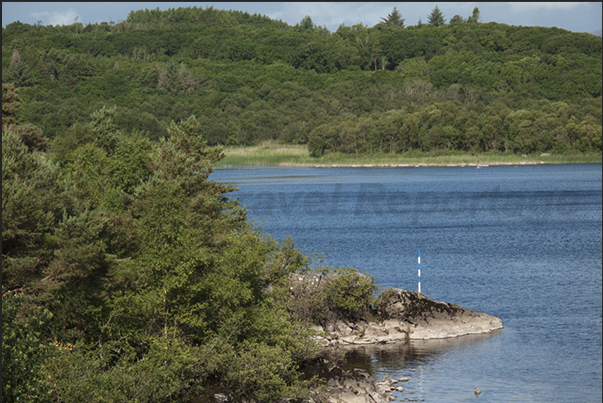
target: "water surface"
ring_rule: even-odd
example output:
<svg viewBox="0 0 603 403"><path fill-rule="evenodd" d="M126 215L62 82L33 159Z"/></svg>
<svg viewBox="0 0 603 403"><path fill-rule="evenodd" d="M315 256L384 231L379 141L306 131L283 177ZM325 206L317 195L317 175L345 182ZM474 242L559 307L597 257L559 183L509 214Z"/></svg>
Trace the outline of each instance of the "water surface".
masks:
<svg viewBox="0 0 603 403"><path fill-rule="evenodd" d="M482 168L310 168L250 167L217 169L210 179L230 183L240 188L234 195L247 207L250 218L278 240L290 235L305 253L316 251L324 253L326 263L336 267L351 266L374 275L378 286L417 290L417 251L421 250L422 292L436 300L458 303L464 307L492 314L503 319L504 330L488 337L470 337L445 341L392 346L385 350L370 349L350 353L350 359L369 370L377 377L410 377L400 398L411 397L431 402L461 402L475 399L472 388L479 387L483 392L479 399L483 402L601 402L602 332L602 187L601 164L577 165L503 166Z"/></svg>

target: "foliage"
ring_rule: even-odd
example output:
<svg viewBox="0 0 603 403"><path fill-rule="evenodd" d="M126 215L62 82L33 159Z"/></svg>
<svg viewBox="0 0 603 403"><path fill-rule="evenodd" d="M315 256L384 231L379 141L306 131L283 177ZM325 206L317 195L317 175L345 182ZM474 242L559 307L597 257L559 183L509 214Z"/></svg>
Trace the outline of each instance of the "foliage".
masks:
<svg viewBox="0 0 603 403"><path fill-rule="evenodd" d="M267 17L240 12L195 8L133 11L124 22L51 26L12 23L3 28L2 232L3 334L3 392L8 400L19 395L42 400L180 401L216 383L237 396L260 401L307 395L298 367L316 356L316 346L301 323L368 319L374 299L373 279L347 267L330 272L318 265L326 280L320 287L296 289L290 279L311 272L315 260L303 255L289 238L280 244L252 227L238 202L227 197L235 188L208 180L214 166L223 156L220 145L247 145L267 141L306 144L311 155L327 160L331 155L447 155L455 153L601 153L601 38L556 29L480 23L477 7L466 24L458 18L448 25L434 13L428 25L405 27L396 9L386 19L393 24L341 26L334 34L306 18L294 27ZM36 375L24 378L26 368Z"/></svg>
<svg viewBox="0 0 603 403"><path fill-rule="evenodd" d="M387 18L381 18L382 22L386 25L388 25L404 27L404 23L405 19L401 18L401 14L400 13L395 6L394 8L390 14L388 14Z"/></svg>
<svg viewBox="0 0 603 403"><path fill-rule="evenodd" d="M195 383L194 378L198 376L199 359L195 354L196 350L176 340L153 340L146 354L141 358L131 354L126 354L115 361L115 352L106 347L95 350L86 349L81 345L74 348L65 348L51 361L55 369L51 377L55 386L52 391L54 401L67 402L96 401L130 402L135 401L163 401L177 397L183 398Z"/></svg>
<svg viewBox="0 0 603 403"><path fill-rule="evenodd" d="M374 283L374 277L360 274L357 270L349 267L337 269L334 273L335 275L326 292L326 297L329 305L337 312L339 316L351 321L368 320L372 305L374 301L374 294L378 287Z"/></svg>
<svg viewBox="0 0 603 403"><path fill-rule="evenodd" d="M468 18L467 22L471 23L475 23L479 22L480 18L480 11L478 7L475 7L473 10L472 15Z"/></svg>
<svg viewBox="0 0 603 403"><path fill-rule="evenodd" d="M300 280L295 280L295 275L291 280L290 286L293 290L293 301L290 309L294 317L306 323L317 324L325 327L339 320L354 322L362 320L369 321L375 297L375 292L379 287L374 284L374 277L358 273L358 270L348 267L333 270L323 266L314 275L302 276Z"/></svg>
<svg viewBox="0 0 603 403"><path fill-rule="evenodd" d="M49 311L38 309L26 316L20 313L24 299L22 295L9 293L2 298L2 402L16 402L27 401L36 402L49 400L50 383L48 377L48 370L45 366L46 361L52 352L52 348L43 342L44 326L51 320L52 316Z"/></svg>
<svg viewBox="0 0 603 403"><path fill-rule="evenodd" d="M114 124L115 108L103 108L90 114L90 121L52 145L53 156L25 144L18 132L23 125L3 126L3 314L3 362L3 387L8 398L26 393L29 397L58 401L154 401L181 400L216 382L236 395L267 402L282 397L307 396L307 383L300 380L299 365L314 358L318 350L308 331L289 315L285 283L288 273L307 269L309 261L289 238L281 244L252 228L238 202L225 196L235 188L207 180L215 162L222 158L221 148L209 147L202 135L202 124L193 116L169 126L168 138L154 144L135 133L127 136ZM24 367L40 374L25 380ZM24 312L22 320L15 315L20 308ZM22 293L18 301L11 299L16 292ZM56 345L53 355L44 353Z"/></svg>
<svg viewBox="0 0 603 403"><path fill-rule="evenodd" d="M494 149L508 153L544 152L571 153L585 151L601 152L596 146L601 123L601 39L592 35L573 33L555 28L521 27L481 22L478 8L466 19L456 14L447 25L437 6L429 17L430 24L406 27L396 8L375 27L341 25L333 34L306 18L294 26L258 15L198 7L133 11L124 22L56 27L15 23L3 28L3 82L18 86L23 102L20 114L10 119L37 125L47 137L59 142L79 125L86 125L90 114L108 104L115 109L111 119L127 133L142 132L151 140L158 141L172 122L197 115L209 145L253 145L270 139L308 145L314 157L331 152L357 153L455 150L465 152L486 152ZM521 120L542 113L549 115L547 125L534 125L555 131L551 141L539 139L526 141L525 136L537 131L523 130ZM447 113L429 113L424 109L434 104L438 108L453 102L460 117L451 122ZM375 123L371 130L364 130L359 121ZM346 135L324 138L344 127ZM407 140L403 126L410 127L413 138ZM318 127L323 134L309 135ZM399 115L393 125L390 116Z"/></svg>
<svg viewBox="0 0 603 403"><path fill-rule="evenodd" d="M443 15L441 11L437 5L436 6L428 17L428 22L430 26L437 27L446 23Z"/></svg>
<svg viewBox="0 0 603 403"><path fill-rule="evenodd" d="M15 110L19 107L20 102L18 96L18 92L14 84L2 84L2 127L7 126L11 124L15 124L16 122Z"/></svg>

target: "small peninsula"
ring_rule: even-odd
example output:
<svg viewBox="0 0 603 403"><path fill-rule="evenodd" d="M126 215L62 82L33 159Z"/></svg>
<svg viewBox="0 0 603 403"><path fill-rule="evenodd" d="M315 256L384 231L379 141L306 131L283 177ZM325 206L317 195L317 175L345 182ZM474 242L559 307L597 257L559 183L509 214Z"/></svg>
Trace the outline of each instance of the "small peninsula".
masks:
<svg viewBox="0 0 603 403"><path fill-rule="evenodd" d="M315 330L322 330L326 335L315 338L322 346L347 345L382 344L421 340L451 338L468 335L489 333L503 328L502 321L497 317L444 302L433 301L422 294L398 289L390 289L380 296L377 302L385 307L384 319L375 321L352 323L338 321L325 329L316 325Z"/></svg>
<svg viewBox="0 0 603 403"><path fill-rule="evenodd" d="M455 304L431 300L421 293L393 288L387 288L376 298L374 303L363 317L344 314L340 311L331 313L330 320L316 322L310 327L318 333L314 338L321 346L338 346L395 343L416 340L441 339L470 335L489 333L503 328L501 319L491 315L461 307ZM316 301L315 296L321 293L330 294L341 280L343 273L333 275L309 272L305 274L292 274L292 298L302 298ZM355 278L360 282L368 278L358 273L344 273L347 278ZM296 294L294 290L302 290L304 291ZM341 298L354 298L348 295Z"/></svg>

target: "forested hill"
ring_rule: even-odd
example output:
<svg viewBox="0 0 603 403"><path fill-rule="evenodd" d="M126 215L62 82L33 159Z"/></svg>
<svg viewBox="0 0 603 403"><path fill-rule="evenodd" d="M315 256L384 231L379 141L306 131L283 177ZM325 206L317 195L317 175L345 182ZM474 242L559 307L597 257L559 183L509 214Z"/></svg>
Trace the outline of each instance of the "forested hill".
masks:
<svg viewBox="0 0 603 403"><path fill-rule="evenodd" d="M278 242L252 226L239 202L228 197L234 187L208 180L214 165L223 155L217 144L250 144L269 139L308 144L311 154L391 152L398 153L497 152L601 152L601 37L553 29L513 27L455 16L448 25L435 17L421 27L403 27L403 19L393 11L377 27L340 27L334 34L305 18L295 26L240 12L184 9L133 11L125 22L50 27L12 23L2 30L2 402L180 402L207 401L220 392L236 401L275 402L282 398L328 400L317 378L307 379L302 370L323 361L330 369L343 357L319 355L308 326L368 320L375 312L375 280L348 267L335 269L322 265L320 255L304 256L290 239ZM312 270L331 276L309 295L290 276Z"/></svg>
<svg viewBox="0 0 603 403"><path fill-rule="evenodd" d="M165 136L170 122L196 115L208 144L252 144L268 139L307 144L314 157L332 151L350 153L460 150L474 152L497 150L505 152L601 152L602 38L590 34L574 33L556 28L522 27L493 23L480 23L478 18L453 17L450 22L438 21L408 27L394 12L374 27L341 25L335 32L316 26L308 16L295 26L248 13L197 8L162 10L132 11L125 22L61 26L26 25L16 21L2 30L2 80L22 88L19 121L35 124L51 139L70 135L98 109L117 106L115 122L124 132L143 131L153 140Z"/></svg>

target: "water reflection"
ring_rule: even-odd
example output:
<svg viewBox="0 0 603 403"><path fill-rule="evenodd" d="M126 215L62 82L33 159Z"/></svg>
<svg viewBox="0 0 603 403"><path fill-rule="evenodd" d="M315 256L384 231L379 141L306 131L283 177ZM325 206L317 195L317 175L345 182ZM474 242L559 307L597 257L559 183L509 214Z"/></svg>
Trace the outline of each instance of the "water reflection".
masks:
<svg viewBox="0 0 603 403"><path fill-rule="evenodd" d="M499 335L503 329L489 333L477 335L469 335L455 338L430 340L412 341L405 343L383 344L359 346L343 346L338 348L345 350L345 364L344 369L361 368L366 370L378 379L380 374L413 373L419 368L436 363L439 357L453 350L470 346L473 348L478 347L481 341Z"/></svg>
<svg viewBox="0 0 603 403"><path fill-rule="evenodd" d="M483 357L479 357L479 351L499 342L502 329L487 334L463 336L456 338L416 341L403 343L354 346L341 346L324 351L331 355L345 354L345 362L340 368L347 371L357 368L366 370L379 382L386 376L395 379L408 378L408 382L399 385L404 387L404 392L392 392L394 398L402 401L415 398L419 401L444 402L459 402L474 398L473 392L474 386L473 379L465 379L467 374L460 373L457 364L450 368L448 361L451 357L466 356L466 350L472 351L470 355L477 359L476 367L484 364ZM483 402L495 401L499 398L508 401L517 401L515 394L498 385L482 379L479 384L489 392L485 396L481 396ZM336 370L330 372L323 367L319 372L312 373L328 379L332 376L338 376L340 372ZM446 374L439 373L438 369L447 368Z"/></svg>

